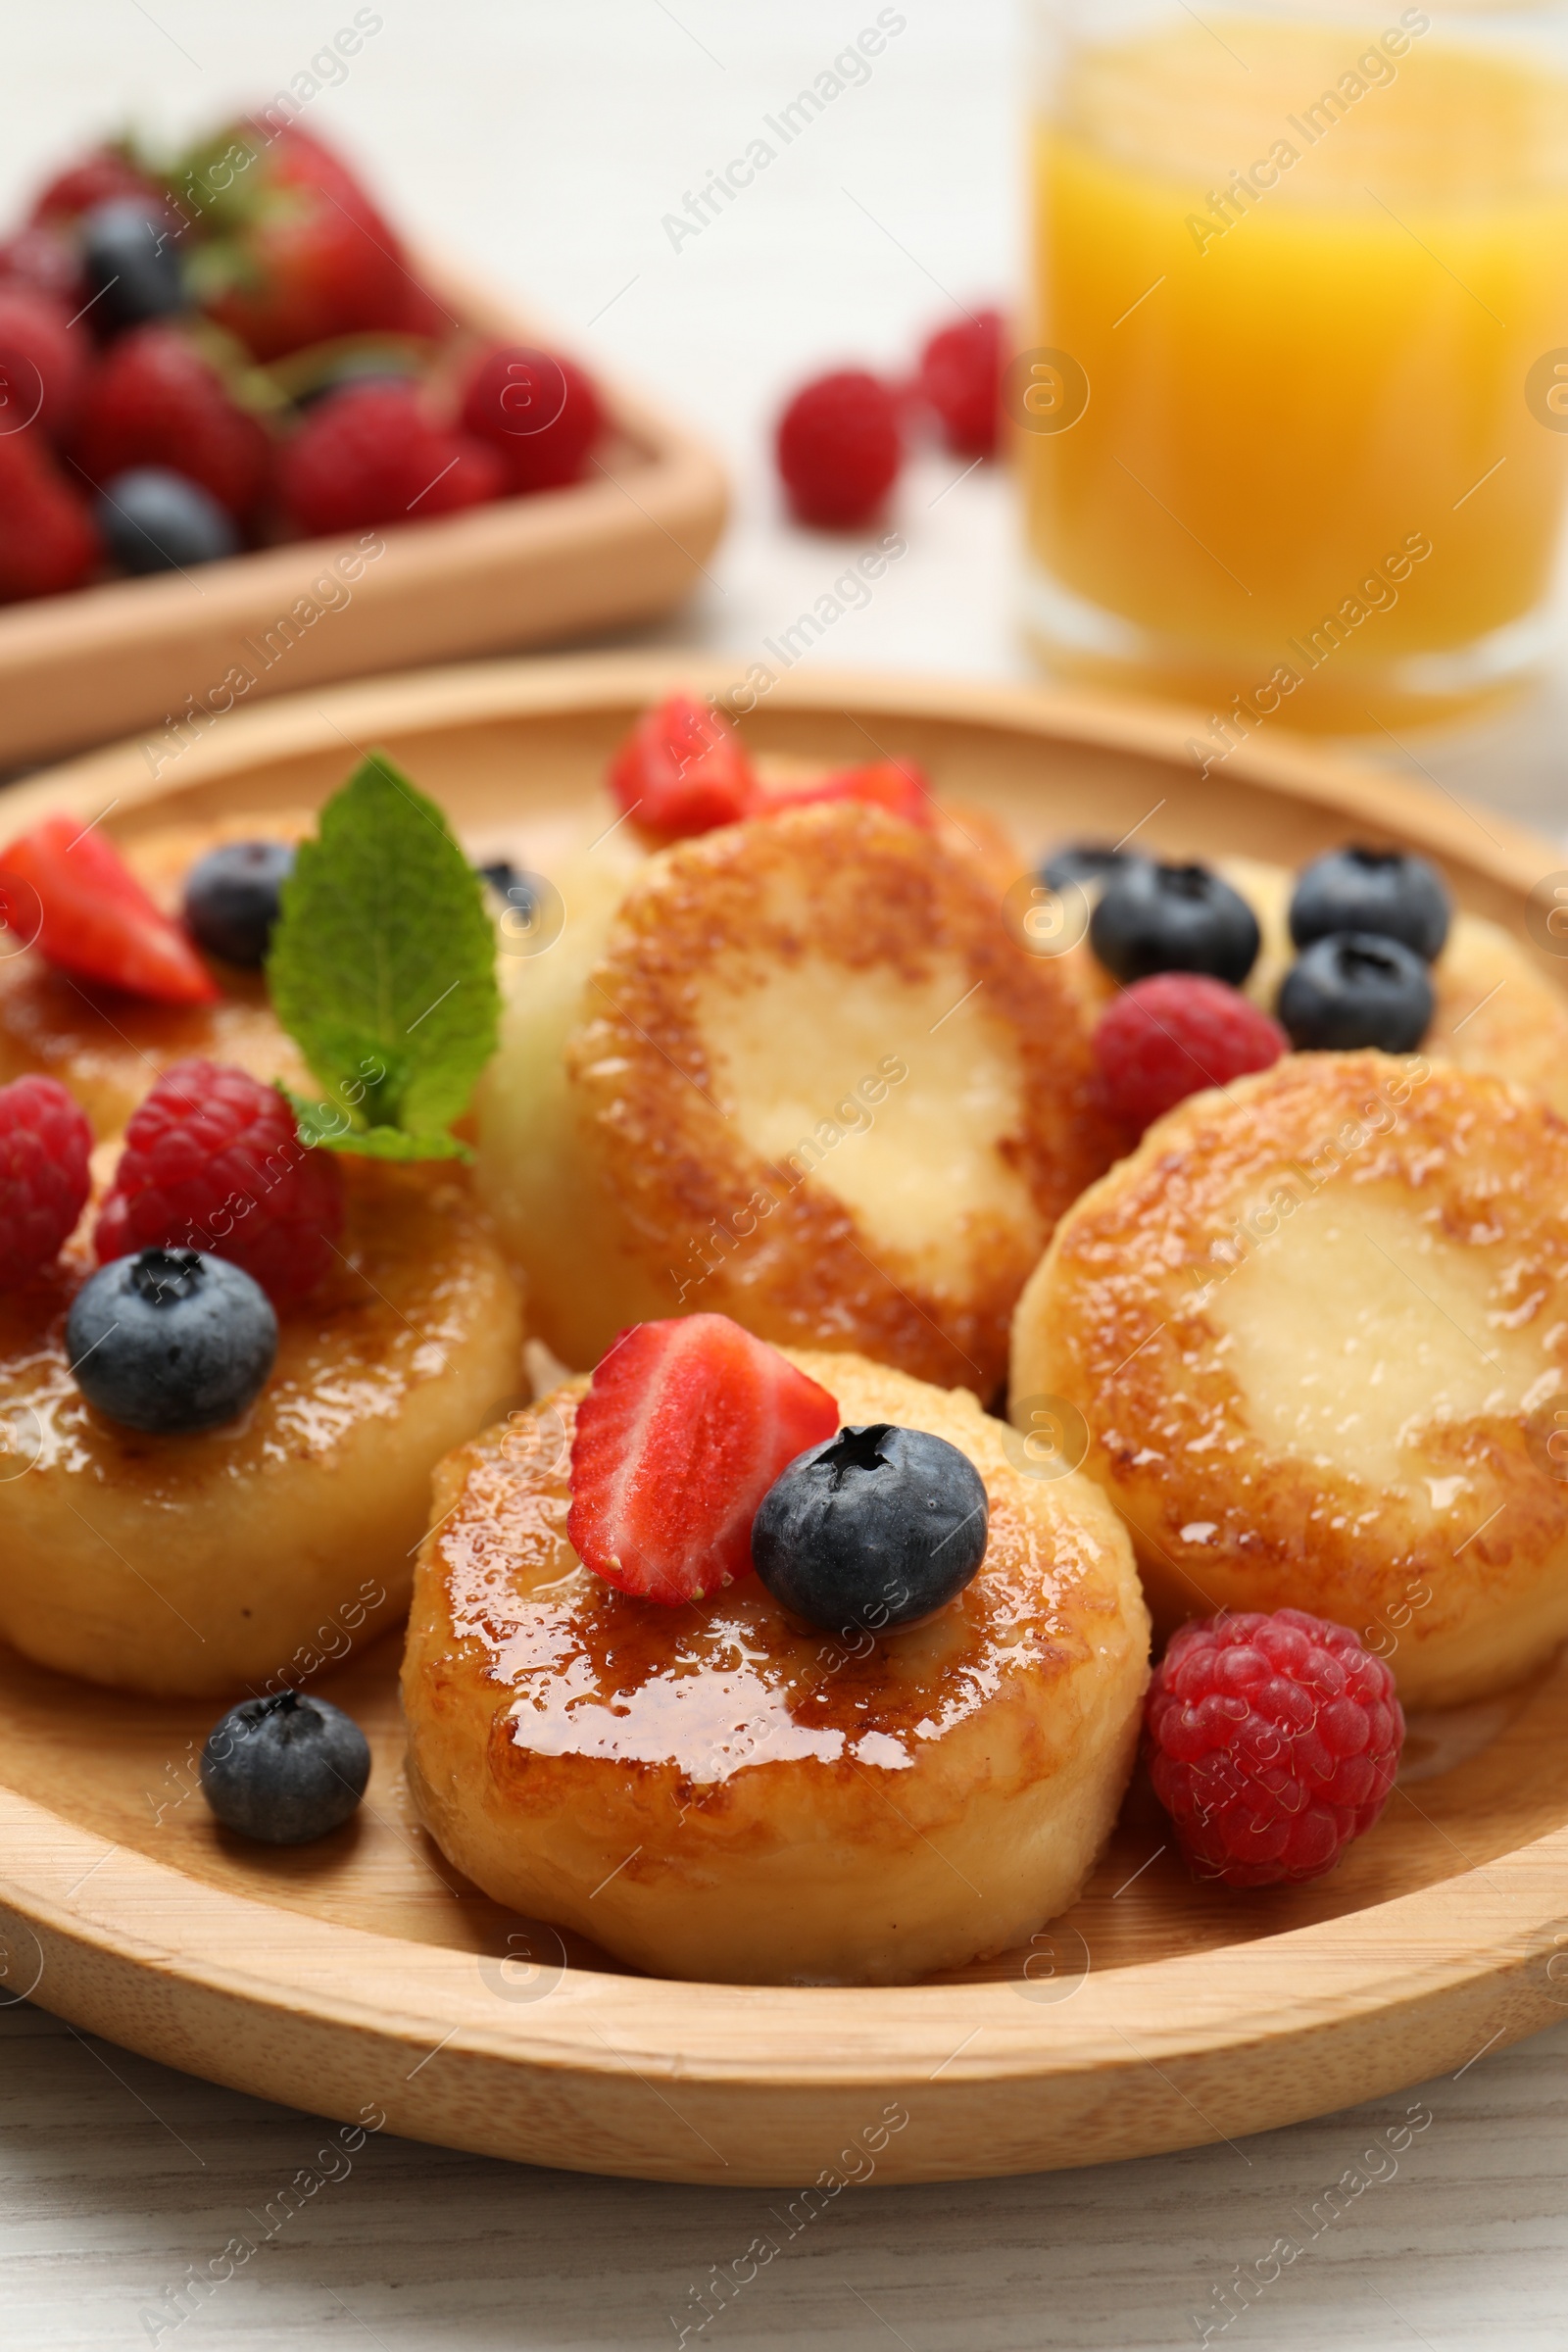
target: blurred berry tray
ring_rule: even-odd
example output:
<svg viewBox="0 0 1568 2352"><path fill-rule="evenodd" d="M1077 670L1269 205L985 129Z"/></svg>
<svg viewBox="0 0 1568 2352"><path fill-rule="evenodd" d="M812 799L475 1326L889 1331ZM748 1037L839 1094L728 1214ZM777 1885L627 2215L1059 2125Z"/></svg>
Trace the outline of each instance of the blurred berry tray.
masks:
<svg viewBox="0 0 1568 2352"><path fill-rule="evenodd" d="M358 532L270 546L183 574L117 581L0 608L0 773L140 729L146 774L167 774L171 759L236 708L345 678L568 640L655 616L678 603L696 584L726 521L728 485L716 456L693 433L596 372L610 426L579 483L366 535L385 552L366 554ZM425 257L418 272L464 326L515 342L557 342L505 299Z"/></svg>
<svg viewBox="0 0 1568 2352"><path fill-rule="evenodd" d="M368 1800L355 1821L318 1845L286 1852L247 1846L217 1829L200 1797L195 1761L218 1705L143 1702L68 1682L0 1650L0 2000L29 1996L81 2028L241 2089L356 2123L379 2109L395 2132L545 2165L668 2180L792 2187L999 2175L1133 2157L1279 2127L1463 2066L1568 2012L1568 1669L1556 1667L1488 1705L1412 1721L1400 1784L1379 1828L1318 1885L1242 1895L1190 1882L1140 1781L1080 1904L1022 1949L906 1989L752 1987L648 1981L502 1911L456 1876L415 1822L402 1783L396 1638L326 1670L289 1669L360 1717L375 1750ZM1200 779L1183 716L1086 698L815 672L779 681L741 723L754 749L847 763L875 752L924 762L942 798L991 808L1029 852L1083 829L1190 855L1246 854L1294 862L1368 829L1438 857L1461 903L1529 936L1528 897L1557 858L1488 812L1485 831L1456 805L1308 750L1250 744ZM473 847L547 869L566 831L611 808L599 783L607 754L642 707L679 685L722 694L734 665L659 655L483 664L351 686L232 716L155 782L136 742L80 760L15 792L17 823L63 806L126 837L144 824L317 803L339 784L357 746L382 745L443 802Z"/></svg>

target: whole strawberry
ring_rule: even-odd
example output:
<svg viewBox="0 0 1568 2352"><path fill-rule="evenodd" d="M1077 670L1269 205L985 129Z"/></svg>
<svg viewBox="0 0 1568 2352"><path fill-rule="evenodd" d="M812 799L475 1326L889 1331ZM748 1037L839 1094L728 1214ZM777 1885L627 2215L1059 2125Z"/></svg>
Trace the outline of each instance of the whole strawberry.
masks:
<svg viewBox="0 0 1568 2352"><path fill-rule="evenodd" d="M330 1153L299 1143L294 1115L284 1095L241 1070L192 1058L168 1069L130 1118L113 1186L97 1221L93 1244L100 1263L148 1248L193 1249L227 1259L252 1276L275 1301L304 1295L329 1270L343 1214L341 1168Z"/></svg>
<svg viewBox="0 0 1568 2352"><path fill-rule="evenodd" d="M126 470L150 466L172 469L196 482L239 520L250 516L269 488L272 466L272 441L258 417L238 403L216 368L180 326L156 320L126 332L106 353L86 391L74 455L85 477L100 486Z"/></svg>
<svg viewBox="0 0 1568 2352"><path fill-rule="evenodd" d="M1154 1791L1172 1818L1178 1841L1196 1876L1242 1888L1310 1881L1330 1871L1348 1844L1375 1825L1393 1788L1405 1729L1391 1671L1345 1627L1293 1608L1272 1613L1228 1613L1185 1626L1173 1636L1152 1682L1146 1708L1147 1752Z"/></svg>
<svg viewBox="0 0 1568 2352"><path fill-rule="evenodd" d="M282 452L279 474L282 495L294 521L307 536L446 514L498 497L507 486L504 464L496 450L432 419L415 386L374 381L341 390L314 407Z"/></svg>
<svg viewBox="0 0 1568 2352"><path fill-rule="evenodd" d="M10 286L24 287L66 305L68 317L75 317L86 297L79 250L75 238L53 222L27 224L0 242L0 281Z"/></svg>
<svg viewBox="0 0 1568 2352"><path fill-rule="evenodd" d="M62 302L24 285L0 283L0 434L35 427L58 444L68 438L77 418L89 351L78 335L72 334L70 317Z"/></svg>
<svg viewBox="0 0 1568 2352"><path fill-rule="evenodd" d="M53 1260L77 1222L88 1196L91 1132L83 1111L56 1079L29 1075L0 1088L0 1290L14 1287Z"/></svg>
<svg viewBox="0 0 1568 2352"><path fill-rule="evenodd" d="M100 564L102 550L98 531L85 502L58 468L47 444L33 430L0 434L0 603L58 593L83 584Z"/></svg>
<svg viewBox="0 0 1568 2352"><path fill-rule="evenodd" d="M122 148L108 144L93 150L54 174L39 192L28 215L28 223L70 223L100 204L124 197L159 203L162 193Z"/></svg>
<svg viewBox="0 0 1568 2352"><path fill-rule="evenodd" d="M175 195L202 212L209 236L191 262L194 290L203 308L266 362L312 344L358 331L399 329L409 314L410 281L398 236L346 166L328 149L293 123L275 132L261 122L231 127L174 177ZM236 150L251 160L238 169L231 160Z"/></svg>

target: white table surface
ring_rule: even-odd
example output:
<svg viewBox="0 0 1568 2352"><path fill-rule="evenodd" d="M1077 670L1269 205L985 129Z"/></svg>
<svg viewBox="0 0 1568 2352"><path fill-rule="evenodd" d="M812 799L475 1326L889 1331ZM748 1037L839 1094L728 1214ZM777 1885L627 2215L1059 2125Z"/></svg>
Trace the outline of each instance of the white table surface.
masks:
<svg viewBox="0 0 1568 2352"><path fill-rule="evenodd" d="M651 640L733 649L741 665L843 569L844 550L782 525L766 461L768 421L794 379L844 357L894 368L953 303L1007 293L1019 259L1017 30L1008 0L902 0L906 20L863 87L849 90L704 234L673 249L661 220L877 16L876 0L382 0L383 26L305 117L377 169L399 214L515 288L589 355L677 406L729 453L739 486L738 520L698 598ZM1237 2265L1250 2265L1418 2097L1433 2126L1217 2342L1284 2347L1559 2346L1568 2332L1568 2024L1405 2096L1247 2141L1120 2167L847 2196L693 2343L926 2351L1194 2345ZM238 2277L171 2334L181 2349L375 2343L397 2348L669 2347L692 2289L762 2225L768 2194L658 2186L529 2170L379 2137ZM142 2315L259 2210L319 2144L313 2119L192 2080L90 2039L26 2005L0 2010L0 2341L110 2351L153 2340ZM175 132L287 83L353 11L325 0L74 0L70 8L8 10L0 215L84 131L137 118ZM931 454L911 469L897 514L910 553L807 660L993 676L1028 674L1012 626L1014 559L1005 480ZM1411 752L1435 782L1562 834L1568 821L1562 748L1568 690L1559 680L1508 717Z"/></svg>

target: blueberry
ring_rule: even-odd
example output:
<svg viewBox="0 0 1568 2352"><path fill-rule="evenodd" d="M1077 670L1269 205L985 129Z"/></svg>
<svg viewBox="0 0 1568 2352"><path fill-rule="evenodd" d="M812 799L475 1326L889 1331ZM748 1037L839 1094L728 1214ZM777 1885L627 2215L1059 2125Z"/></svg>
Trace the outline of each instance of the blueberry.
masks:
<svg viewBox="0 0 1568 2352"><path fill-rule="evenodd" d="M1102 883L1116 870L1133 860L1122 850L1106 845L1081 843L1061 845L1045 859L1040 869L1040 878L1050 889L1060 892L1067 884Z"/></svg>
<svg viewBox="0 0 1568 2352"><path fill-rule="evenodd" d="M203 949L239 966L256 967L263 963L278 914L281 885L292 871L296 855L291 845L266 839L231 843L207 853L189 871L184 885L183 911L186 926Z"/></svg>
<svg viewBox="0 0 1568 2352"><path fill-rule="evenodd" d="M1348 845L1313 861L1299 874L1290 906L1290 930L1298 950L1333 932L1370 933L1398 940L1430 963L1443 951L1450 920L1450 896L1437 871L1426 859L1404 852Z"/></svg>
<svg viewBox="0 0 1568 2352"><path fill-rule="evenodd" d="M511 859L497 859L474 868L480 878L488 883L500 898L510 903L514 903L513 895L515 890L531 901L532 894L528 890L522 872Z"/></svg>
<svg viewBox="0 0 1568 2352"><path fill-rule="evenodd" d="M1396 1054L1413 1051L1420 1043L1434 1015L1434 993L1426 962L1403 942L1377 934L1342 932L1314 940L1287 972L1278 1000L1278 1016L1297 1050L1351 1050L1369 1047Z"/></svg>
<svg viewBox="0 0 1568 2352"><path fill-rule="evenodd" d="M235 555L241 542L232 518L204 488L172 469L149 466L125 470L101 488L95 502L97 518L115 562L132 576L189 567Z"/></svg>
<svg viewBox="0 0 1568 2352"><path fill-rule="evenodd" d="M168 220L150 214L144 201L134 198L116 198L97 205L84 216L79 232L83 276L92 300L87 311L95 334L104 339L125 328L183 311L188 306L180 261Z"/></svg>
<svg viewBox="0 0 1568 2352"><path fill-rule="evenodd" d="M762 1583L786 1608L808 1621L840 1631L892 1629L926 1616L965 1589L983 1560L989 1530L985 1485L965 1454L931 1433L885 1425L850 1427L796 1458L767 1492L753 1521L753 1559Z"/></svg>
<svg viewBox="0 0 1568 2352"><path fill-rule="evenodd" d="M353 1718L330 1702L287 1690L272 1696L243 1700L220 1719L205 1743L199 1766L203 1793L219 1822L243 1836L274 1844L301 1844L328 1834L350 1818L363 1798L370 1768L370 1752L365 1735Z"/></svg>
<svg viewBox="0 0 1568 2352"><path fill-rule="evenodd" d="M1124 984L1164 971L1199 972L1240 987L1253 965L1261 943L1258 922L1245 899L1209 869L1198 864L1165 864L1135 858L1124 861L1104 886L1090 921L1090 945L1102 965Z"/></svg>
<svg viewBox="0 0 1568 2352"><path fill-rule="evenodd" d="M225 1260L194 1250L148 1249L103 1265L85 1284L72 1304L66 1333L69 1361L82 1393L99 1412L130 1429L156 1434L184 1435L212 1429L234 1419L261 1394L274 1361L279 1331L272 1305L253 1278Z"/></svg>

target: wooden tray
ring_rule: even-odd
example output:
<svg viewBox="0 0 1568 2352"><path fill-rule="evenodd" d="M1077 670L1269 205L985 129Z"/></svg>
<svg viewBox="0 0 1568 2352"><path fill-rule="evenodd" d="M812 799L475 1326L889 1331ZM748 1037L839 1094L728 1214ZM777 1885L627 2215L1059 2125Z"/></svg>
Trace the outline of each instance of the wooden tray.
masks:
<svg viewBox="0 0 1568 2352"><path fill-rule="evenodd" d="M718 2184L820 2184L818 2205L848 2178L898 2180L1004 2174L1145 2154L1278 2126L1465 2065L1568 2011L1568 1672L1556 1668L1497 1703L1412 1726L1403 1780L1382 1824L1324 1884L1242 1896L1195 1886L1175 1862L1151 1796L1137 1786L1084 1901L1025 1950L918 1987L890 1990L746 1988L643 1980L503 1913L457 1878L411 1819L401 1783L394 1641L312 1684L354 1711L372 1735L376 1764L362 1816L320 1846L276 1854L229 1840L207 1816L194 1775L212 1705L155 1705L92 1691L0 1654L0 1912L6 1990L174 2066L348 2121L380 2110L397 2132L548 2165ZM1080 698L817 673L779 682L745 726L760 748L845 760L879 750L925 761L943 795L991 805L1033 850L1072 830L1200 853L1242 852L1293 860L1371 827L1438 855L1464 904L1520 928L1529 888L1557 861L1489 812L1484 830L1453 804L1277 744L1240 750L1204 781L1194 775L1183 718ZM155 786L136 746L102 753L10 796L18 823L61 804L125 834L152 820L314 801L339 784L359 746L383 744L440 798L476 847L512 843L537 865L596 796L604 758L639 707L676 683L721 691L745 664L616 657L479 666L353 687L233 717Z"/></svg>
<svg viewBox="0 0 1568 2352"><path fill-rule="evenodd" d="M118 581L0 609L0 775L43 758L143 729L145 773L171 777L176 757L229 710L336 680L567 639L658 615L693 589L722 529L729 502L725 475L710 449L642 399L600 378L612 423L584 481L562 490L505 501L448 517L382 528L374 535L385 552L355 564L361 534L284 544L210 564L191 574ZM486 288L427 258L420 270L458 319L485 334L553 345L555 335ZM235 669L253 681L236 701Z"/></svg>

